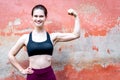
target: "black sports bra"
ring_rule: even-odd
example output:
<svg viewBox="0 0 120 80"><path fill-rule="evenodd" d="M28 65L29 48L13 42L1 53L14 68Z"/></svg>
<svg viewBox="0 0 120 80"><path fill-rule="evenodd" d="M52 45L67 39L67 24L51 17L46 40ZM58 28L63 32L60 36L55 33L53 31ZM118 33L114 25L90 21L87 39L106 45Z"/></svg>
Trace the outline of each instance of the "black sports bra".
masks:
<svg viewBox="0 0 120 80"><path fill-rule="evenodd" d="M30 56L39 55L51 55L52 57L53 49L53 45L50 39L50 34L49 36L48 32L46 32L47 36L47 40L42 42L36 42L32 40L32 31L29 36L29 40L27 46L27 50L29 58Z"/></svg>

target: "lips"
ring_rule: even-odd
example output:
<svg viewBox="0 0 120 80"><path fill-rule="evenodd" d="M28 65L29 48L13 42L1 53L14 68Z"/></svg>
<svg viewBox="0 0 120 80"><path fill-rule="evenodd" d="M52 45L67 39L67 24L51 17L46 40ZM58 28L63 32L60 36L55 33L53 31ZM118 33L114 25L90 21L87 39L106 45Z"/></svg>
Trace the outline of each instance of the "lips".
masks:
<svg viewBox="0 0 120 80"><path fill-rule="evenodd" d="M41 21L36 21L37 24L41 24L43 22Z"/></svg>

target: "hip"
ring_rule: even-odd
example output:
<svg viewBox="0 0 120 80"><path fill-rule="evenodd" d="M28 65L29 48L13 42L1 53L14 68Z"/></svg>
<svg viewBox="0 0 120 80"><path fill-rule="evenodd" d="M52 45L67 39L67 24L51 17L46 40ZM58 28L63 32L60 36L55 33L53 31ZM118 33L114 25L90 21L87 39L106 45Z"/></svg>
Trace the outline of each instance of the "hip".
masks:
<svg viewBox="0 0 120 80"><path fill-rule="evenodd" d="M56 78L53 70L51 66L48 66L48 67L40 69L36 69L32 68L32 70L35 72L32 74L28 74L27 76L27 80L56 80Z"/></svg>

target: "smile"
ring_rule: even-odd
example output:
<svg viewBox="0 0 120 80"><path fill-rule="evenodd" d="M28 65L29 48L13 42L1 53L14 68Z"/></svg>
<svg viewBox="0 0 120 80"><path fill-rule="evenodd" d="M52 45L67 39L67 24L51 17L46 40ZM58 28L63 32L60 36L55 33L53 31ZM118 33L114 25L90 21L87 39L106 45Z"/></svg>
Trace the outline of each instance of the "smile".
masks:
<svg viewBox="0 0 120 80"><path fill-rule="evenodd" d="M42 21L38 21L35 23L40 24L42 23Z"/></svg>

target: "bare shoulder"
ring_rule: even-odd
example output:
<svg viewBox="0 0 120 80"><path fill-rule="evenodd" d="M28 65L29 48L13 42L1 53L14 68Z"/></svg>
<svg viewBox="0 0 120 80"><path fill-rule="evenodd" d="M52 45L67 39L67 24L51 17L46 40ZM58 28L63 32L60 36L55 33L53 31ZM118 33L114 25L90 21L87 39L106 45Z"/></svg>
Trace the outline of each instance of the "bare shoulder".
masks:
<svg viewBox="0 0 120 80"><path fill-rule="evenodd" d="M53 41L58 37L56 36L60 33L56 32L58 33L51 33L50 35L52 41L53 39Z"/></svg>
<svg viewBox="0 0 120 80"><path fill-rule="evenodd" d="M26 45L29 39L29 34L24 34L19 38L18 42L21 42L25 44Z"/></svg>
<svg viewBox="0 0 120 80"><path fill-rule="evenodd" d="M56 32L54 33L49 34L54 37L61 34L60 32Z"/></svg>
<svg viewBox="0 0 120 80"><path fill-rule="evenodd" d="M20 39L25 40L29 37L29 34L23 34L20 38Z"/></svg>

